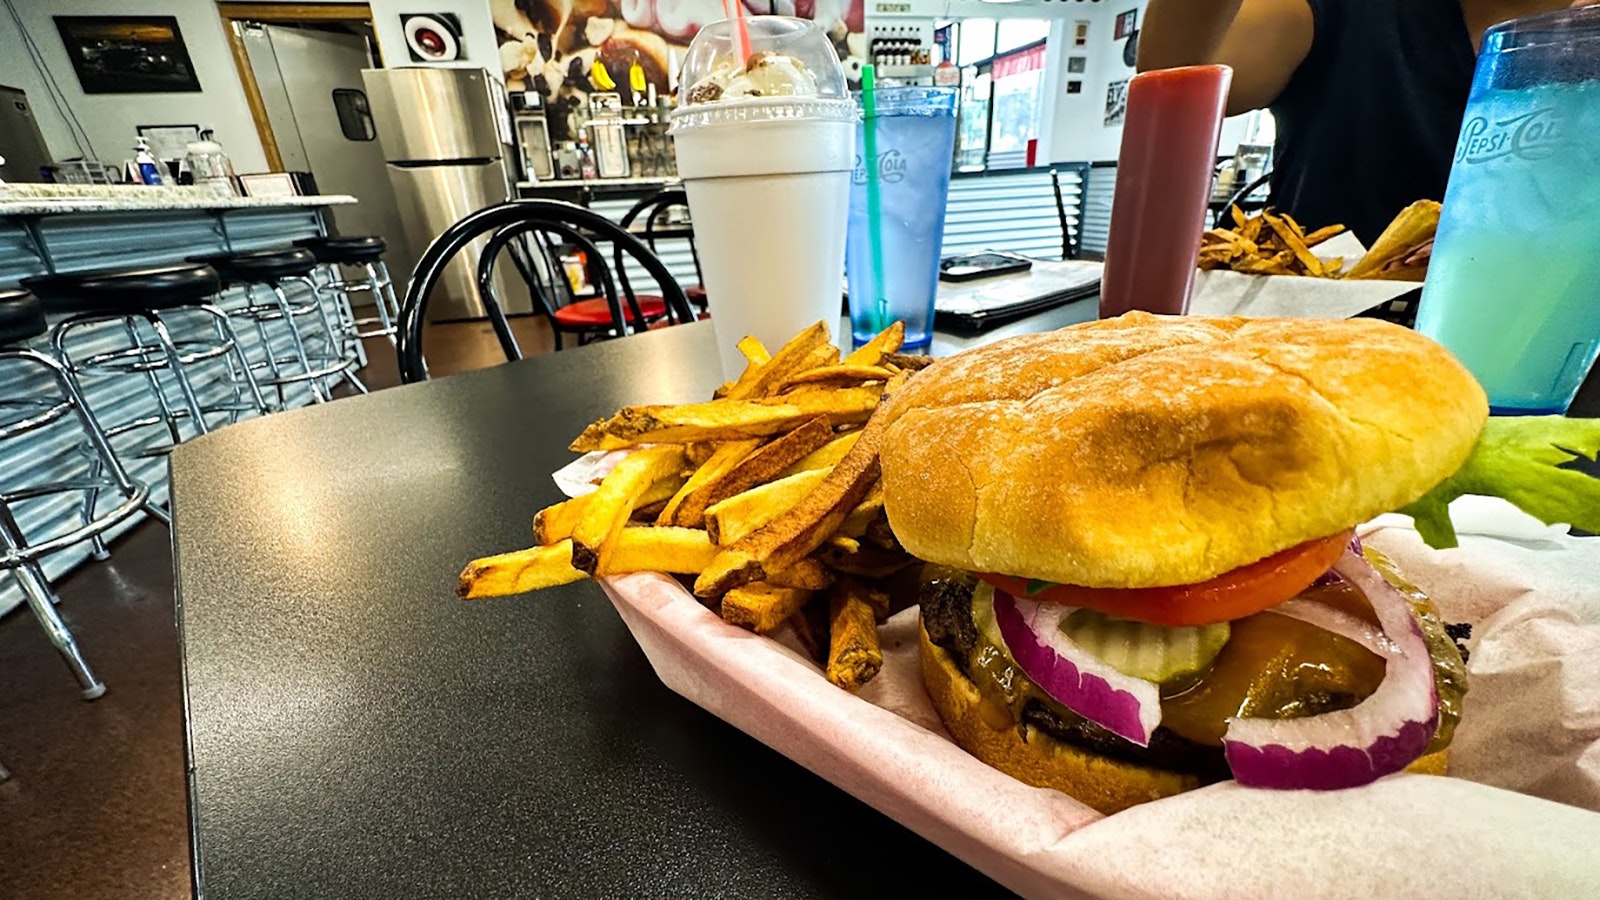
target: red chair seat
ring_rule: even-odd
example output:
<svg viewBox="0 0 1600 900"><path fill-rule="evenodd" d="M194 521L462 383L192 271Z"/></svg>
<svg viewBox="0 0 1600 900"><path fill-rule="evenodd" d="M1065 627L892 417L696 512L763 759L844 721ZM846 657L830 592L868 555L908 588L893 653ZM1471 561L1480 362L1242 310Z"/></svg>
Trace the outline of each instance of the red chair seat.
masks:
<svg viewBox="0 0 1600 900"><path fill-rule="evenodd" d="M576 327L606 327L614 324L609 304L602 297L575 302L554 311L554 318L561 324ZM664 316L668 312L663 297L651 295L637 295L640 312L648 319ZM625 318L632 315L625 301L623 307Z"/></svg>
<svg viewBox="0 0 1600 900"><path fill-rule="evenodd" d="M684 288L687 299L698 306L702 306L706 305L707 299L706 291L703 285L695 284Z"/></svg>

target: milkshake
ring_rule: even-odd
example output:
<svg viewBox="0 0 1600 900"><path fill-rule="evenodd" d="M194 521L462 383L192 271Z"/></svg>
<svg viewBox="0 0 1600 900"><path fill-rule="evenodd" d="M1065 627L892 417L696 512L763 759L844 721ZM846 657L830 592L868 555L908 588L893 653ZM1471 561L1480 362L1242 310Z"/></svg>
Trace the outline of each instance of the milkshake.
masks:
<svg viewBox="0 0 1600 900"><path fill-rule="evenodd" d="M820 319L834 331L842 311L844 257L857 112L847 93L843 69L826 35L811 21L762 15L748 20L749 48L736 47L733 23L725 20L702 28L690 46L682 72L679 108L671 116L677 163L688 197L707 298L726 377L735 378L746 364L734 344L751 334L773 349Z"/></svg>

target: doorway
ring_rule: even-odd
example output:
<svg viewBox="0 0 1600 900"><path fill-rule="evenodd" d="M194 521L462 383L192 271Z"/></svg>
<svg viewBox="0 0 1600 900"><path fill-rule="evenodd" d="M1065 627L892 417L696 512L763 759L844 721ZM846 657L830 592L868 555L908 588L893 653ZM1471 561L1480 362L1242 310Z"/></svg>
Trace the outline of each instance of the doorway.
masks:
<svg viewBox="0 0 1600 900"><path fill-rule="evenodd" d="M404 257L406 245L398 205L390 183L362 81L361 70L383 65L366 4L222 4L218 6L268 163L276 171L308 174L318 193L352 195L359 201L356 205L329 207L334 231L347 236L379 235L388 243L387 261L400 292L413 261Z"/></svg>

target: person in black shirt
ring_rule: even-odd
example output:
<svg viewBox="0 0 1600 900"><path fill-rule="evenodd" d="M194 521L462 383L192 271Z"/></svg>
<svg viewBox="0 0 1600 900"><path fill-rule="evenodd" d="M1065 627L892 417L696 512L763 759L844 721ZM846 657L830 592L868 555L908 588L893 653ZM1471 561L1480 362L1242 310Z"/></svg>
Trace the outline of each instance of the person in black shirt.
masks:
<svg viewBox="0 0 1600 900"><path fill-rule="evenodd" d="M1271 192L1273 204L1309 229L1339 223L1370 246L1400 209L1421 198L1442 201L1483 31L1497 22L1568 6L1567 0L1150 0L1137 44L1139 71L1218 62L1234 68L1228 111L1230 115L1266 107L1278 124Z"/></svg>

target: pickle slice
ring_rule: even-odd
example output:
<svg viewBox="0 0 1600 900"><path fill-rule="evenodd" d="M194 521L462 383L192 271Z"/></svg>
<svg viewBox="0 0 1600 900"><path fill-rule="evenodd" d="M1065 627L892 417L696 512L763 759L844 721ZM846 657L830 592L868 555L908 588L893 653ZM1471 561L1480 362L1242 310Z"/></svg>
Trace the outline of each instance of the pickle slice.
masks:
<svg viewBox="0 0 1600 900"><path fill-rule="evenodd" d="M1205 671L1228 641L1230 628L1227 622L1195 627L1165 627L1111 617L1096 611L1079 608L1063 618L1060 627L1063 633L1086 652L1126 675L1162 684L1192 676Z"/></svg>

